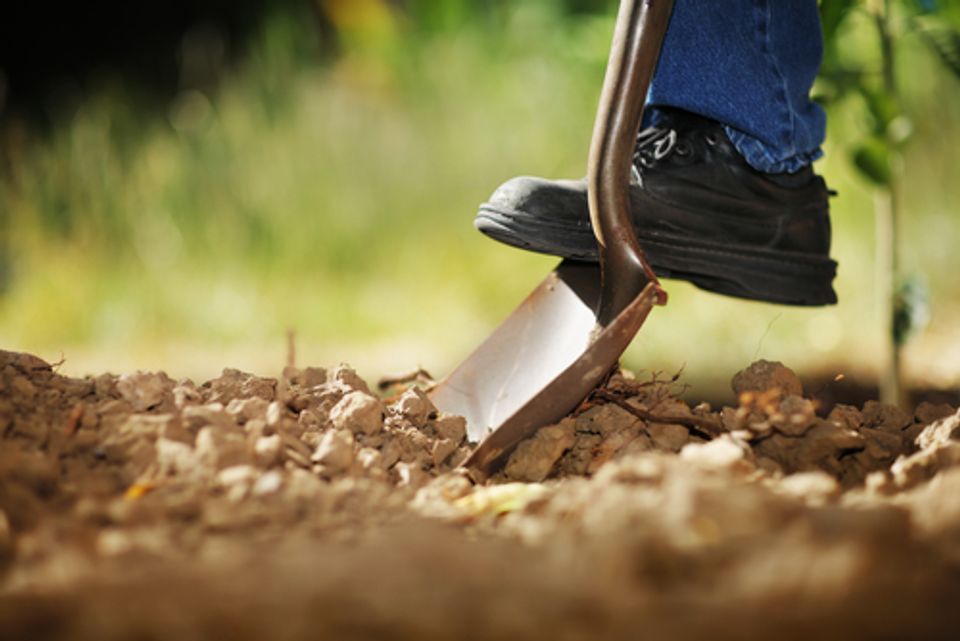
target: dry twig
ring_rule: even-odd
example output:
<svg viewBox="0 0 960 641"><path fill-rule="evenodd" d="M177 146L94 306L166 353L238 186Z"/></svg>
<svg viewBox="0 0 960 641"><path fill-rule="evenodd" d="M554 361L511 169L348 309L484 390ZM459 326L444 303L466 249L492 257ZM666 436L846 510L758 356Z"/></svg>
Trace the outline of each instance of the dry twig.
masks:
<svg viewBox="0 0 960 641"><path fill-rule="evenodd" d="M660 416L629 404L624 398L605 389L599 388L591 396L612 403L643 421L655 423L672 424L677 424L685 427L689 430L691 435L709 440L719 435L721 431L715 421L705 418L693 416Z"/></svg>

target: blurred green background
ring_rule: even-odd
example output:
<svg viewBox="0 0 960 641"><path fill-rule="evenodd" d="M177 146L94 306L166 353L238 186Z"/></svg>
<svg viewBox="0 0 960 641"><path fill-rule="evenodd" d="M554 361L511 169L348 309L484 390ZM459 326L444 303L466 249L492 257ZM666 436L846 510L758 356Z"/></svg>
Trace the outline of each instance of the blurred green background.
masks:
<svg viewBox="0 0 960 641"><path fill-rule="evenodd" d="M285 363L287 330L295 331L298 364L330 365L349 361L367 378L423 365L436 376L446 372L487 334L543 277L556 260L497 245L471 228L476 208L499 183L516 174L582 177L616 6L610 1L322 0L313 4L286 3L264 14L233 57L225 58L215 29L187 30L176 52L180 75L176 91L159 103L107 73L39 127L27 119L0 115L0 348L38 353L73 374L163 369L174 376L209 377L228 366L274 375ZM883 343L874 284L873 190L852 167L846 148L871 127L862 105L854 98L831 106L829 140L818 168L837 192L833 212L840 306L818 309L797 309L726 299L668 280L671 304L654 312L626 357L634 370L675 372L682 367L694 390L725 386L733 372L756 358L779 359L810 375L843 373L873 380ZM930 323L906 348L907 376L915 385L957 386L960 369L958 276L960 86L917 37L899 42L898 71L914 134L904 149L903 265L929 289ZM868 19L854 17L844 23L836 55L870 66L878 55Z"/></svg>

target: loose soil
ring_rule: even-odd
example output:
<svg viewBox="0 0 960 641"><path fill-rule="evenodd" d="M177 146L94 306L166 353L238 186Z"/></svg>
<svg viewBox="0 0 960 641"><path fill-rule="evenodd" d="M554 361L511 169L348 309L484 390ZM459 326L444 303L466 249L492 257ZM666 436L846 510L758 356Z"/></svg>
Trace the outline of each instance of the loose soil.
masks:
<svg viewBox="0 0 960 641"><path fill-rule="evenodd" d="M73 379L30 354L0 353L0 638L40 640L335 639L957 639L960 632L960 413L948 405L921 404L913 414L871 401L860 407L837 405L824 417L791 370L778 363L757 362L732 379L739 407L691 406L677 398L681 383L668 378L637 379L625 372L616 373L572 415L521 444L498 474L478 485L458 467L470 453L462 418L440 414L417 386L376 395L350 367L287 369L275 380L231 370L201 385L155 373Z"/></svg>

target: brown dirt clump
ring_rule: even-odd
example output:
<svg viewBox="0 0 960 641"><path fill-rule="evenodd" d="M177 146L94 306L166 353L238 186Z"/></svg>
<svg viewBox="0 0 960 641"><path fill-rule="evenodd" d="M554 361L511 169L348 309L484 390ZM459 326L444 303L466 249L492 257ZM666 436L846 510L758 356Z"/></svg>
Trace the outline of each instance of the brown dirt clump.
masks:
<svg viewBox="0 0 960 641"><path fill-rule="evenodd" d="M418 387L381 399L351 369L287 368L279 378L263 378L232 370L202 385L153 373L70 379L32 355L0 353L0 639L242 639L639 638L957 638L960 583L960 414L952 407L923 405L913 415L872 402L819 415L794 374L781 364L757 363L734 378L738 408L691 407L676 398L676 382L615 375L571 416L522 442L495 478L476 486L457 467L470 452L462 418L440 414Z"/></svg>

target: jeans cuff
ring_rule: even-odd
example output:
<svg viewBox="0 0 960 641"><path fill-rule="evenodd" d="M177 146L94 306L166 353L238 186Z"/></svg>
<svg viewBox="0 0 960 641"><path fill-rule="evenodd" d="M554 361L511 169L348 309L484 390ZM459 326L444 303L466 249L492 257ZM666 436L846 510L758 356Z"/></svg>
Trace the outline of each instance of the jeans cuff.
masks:
<svg viewBox="0 0 960 641"><path fill-rule="evenodd" d="M794 173L811 164L823 156L823 150L818 147L810 151L796 153L784 158L780 158L773 154L770 148L761 141L740 131L724 125L725 132L737 150L751 167L761 172L774 174L783 173Z"/></svg>

